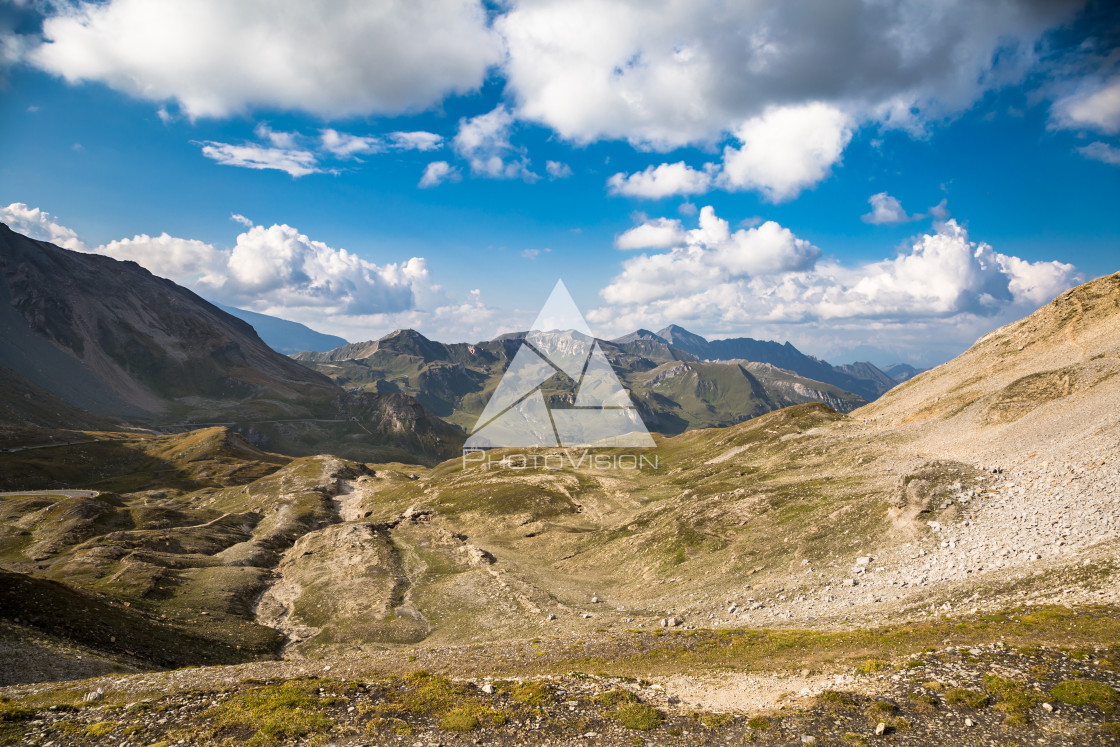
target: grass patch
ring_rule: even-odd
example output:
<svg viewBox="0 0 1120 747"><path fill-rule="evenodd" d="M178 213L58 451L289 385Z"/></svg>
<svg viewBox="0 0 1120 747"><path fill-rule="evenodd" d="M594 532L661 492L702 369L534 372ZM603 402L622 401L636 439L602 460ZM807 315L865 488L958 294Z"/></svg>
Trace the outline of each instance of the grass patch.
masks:
<svg viewBox="0 0 1120 747"><path fill-rule="evenodd" d="M0 703L0 723L5 722L10 722L32 718L37 712L35 709L13 703L6 700Z"/></svg>
<svg viewBox="0 0 1120 747"><path fill-rule="evenodd" d="M408 676L405 681L410 690L402 697L403 705L411 712L424 715L438 715L451 710L466 693L466 687L452 682L446 678L432 675L425 671L418 671Z"/></svg>
<svg viewBox="0 0 1120 747"><path fill-rule="evenodd" d="M664 719L664 714L655 708L644 703L635 695L629 691L620 689L615 689L599 695L595 697L594 701L605 708L610 709L605 715L616 718L625 727L631 729L645 731L657 728Z"/></svg>
<svg viewBox="0 0 1120 747"><path fill-rule="evenodd" d="M1070 705L1096 705L1106 712L1112 712L1120 696L1115 689L1103 683L1089 680L1076 679L1063 681L1051 690L1052 697L1061 702Z"/></svg>
<svg viewBox="0 0 1120 747"><path fill-rule="evenodd" d="M490 707L473 705L454 708L443 715L440 721L440 727L446 730L460 732L469 732L482 725L491 726L501 726L507 723L508 719L506 715Z"/></svg>
<svg viewBox="0 0 1120 747"><path fill-rule="evenodd" d="M945 692L945 699L951 705L959 706L961 705L976 709L986 706L989 702L989 697L982 693L963 688L955 688Z"/></svg>
<svg viewBox="0 0 1120 747"><path fill-rule="evenodd" d="M889 662L879 659L872 659L863 662L856 668L856 672L860 674L870 674L878 672L889 667Z"/></svg>
<svg viewBox="0 0 1120 747"><path fill-rule="evenodd" d="M830 690L823 690L814 700L815 706L834 711L854 708L857 704L855 697L852 694L840 691Z"/></svg>
<svg viewBox="0 0 1120 747"><path fill-rule="evenodd" d="M717 713L707 713L700 716L701 723L710 728L719 729L734 723L734 718L731 714Z"/></svg>
<svg viewBox="0 0 1120 747"><path fill-rule="evenodd" d="M330 731L335 722L323 713L324 707L334 703L335 698L317 693L324 681L318 680L294 680L278 685L264 686L238 692L225 702L205 712L202 716L212 719L215 728L221 735L244 737L247 745L269 745Z"/></svg>
<svg viewBox="0 0 1120 747"><path fill-rule="evenodd" d="M646 703L624 703L617 708L613 714L625 728L636 730L647 731L657 728L664 721L664 714Z"/></svg>
<svg viewBox="0 0 1120 747"><path fill-rule="evenodd" d="M929 715L936 712L940 703L935 697L918 693L910 693L909 698L915 710L924 715Z"/></svg>
<svg viewBox="0 0 1120 747"><path fill-rule="evenodd" d="M94 723L85 727L86 733L93 737L103 737L113 732L120 724L115 721L103 721Z"/></svg>
<svg viewBox="0 0 1120 747"><path fill-rule="evenodd" d="M553 689L545 683L532 681L516 683L510 691L511 698L517 702L532 706L542 706L553 700Z"/></svg>
<svg viewBox="0 0 1120 747"><path fill-rule="evenodd" d="M614 689L594 697L594 701L606 708L613 708L621 704L641 702L634 694L629 691L620 689Z"/></svg>
<svg viewBox="0 0 1120 747"><path fill-rule="evenodd" d="M747 723L748 727L754 730L760 731L764 731L769 729L771 725L768 718L761 716L754 716L749 719Z"/></svg>
<svg viewBox="0 0 1120 747"><path fill-rule="evenodd" d="M398 736L411 736L414 732L413 728L408 722L396 717L379 717L371 719L366 728L366 736L373 736L385 730L389 730Z"/></svg>
<svg viewBox="0 0 1120 747"><path fill-rule="evenodd" d="M983 679L985 688L991 694L996 695L1000 700L992 708L1007 714L1004 723L1009 726L1024 726L1030 722L1029 709L1040 701L1040 695L1029 690L1022 684L1006 678L988 674Z"/></svg>

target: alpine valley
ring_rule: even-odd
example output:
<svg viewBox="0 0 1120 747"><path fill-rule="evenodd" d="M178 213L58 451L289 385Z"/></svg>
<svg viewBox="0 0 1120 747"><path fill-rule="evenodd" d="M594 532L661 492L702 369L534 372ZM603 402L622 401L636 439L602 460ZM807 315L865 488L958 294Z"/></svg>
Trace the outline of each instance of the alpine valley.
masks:
<svg viewBox="0 0 1120 747"><path fill-rule="evenodd" d="M460 446L523 340L517 334L474 344L443 344L406 329L374 341L287 356L265 344L250 324L137 265L30 239L0 227L0 686L0 739L12 744L625 744L1116 743L1120 677L1120 420L1120 272L1075 287L933 370L829 365L786 344L749 339L709 340L675 326L598 342L654 436L646 469L590 461L587 469L520 468L493 449L485 465L463 461ZM557 375L545 392L550 408L571 405L574 382Z"/></svg>

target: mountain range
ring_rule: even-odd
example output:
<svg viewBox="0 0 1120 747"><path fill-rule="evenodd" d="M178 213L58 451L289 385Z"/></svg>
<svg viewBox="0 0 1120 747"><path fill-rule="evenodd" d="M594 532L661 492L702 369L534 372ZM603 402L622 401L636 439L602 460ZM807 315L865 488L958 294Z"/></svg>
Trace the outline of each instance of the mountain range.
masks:
<svg viewBox="0 0 1120 747"><path fill-rule="evenodd" d="M657 333L643 330L599 344L650 429L672 435L692 428L726 426L787 406L810 402L822 402L845 413L881 395L898 383L869 362L837 367L799 352L793 345L743 338L711 341L673 324ZM432 412L467 431L473 426L520 344L525 333L507 334L486 342L446 344L430 340L415 330L398 330L378 340L351 344L325 352L303 352L292 356L352 391L409 393ZM576 382L561 374L544 386L549 407L563 407L574 402Z"/></svg>
<svg viewBox="0 0 1120 747"><path fill-rule="evenodd" d="M8 382L0 407L9 422L27 426L92 427L123 422L166 430L225 423L261 446L298 456L324 450L350 457L386 458L394 448L395 458L422 461L454 453L480 413L522 340L516 333L476 344L441 344L411 330L401 330L376 341L342 345L325 352L301 352L290 358L276 353L305 342L319 346L342 341L277 318L211 304L195 294L132 263L63 249L0 227L0 373ZM785 345L748 339L709 341L674 325L656 334L644 331L600 344L651 429L671 435L695 428L730 425L789 405L817 401L846 413L878 395L893 381L869 363L837 368ZM550 406L571 406L577 384L561 374L545 387ZM267 331L271 344L266 344L253 324Z"/></svg>

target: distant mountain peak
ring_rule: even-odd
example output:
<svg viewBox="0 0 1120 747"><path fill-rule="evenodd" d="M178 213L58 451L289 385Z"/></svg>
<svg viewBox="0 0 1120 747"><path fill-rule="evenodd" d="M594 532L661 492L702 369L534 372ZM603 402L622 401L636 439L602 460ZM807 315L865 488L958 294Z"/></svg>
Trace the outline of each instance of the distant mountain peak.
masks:
<svg viewBox="0 0 1120 747"><path fill-rule="evenodd" d="M643 328L613 340L612 342L621 344L638 341L650 341L665 344L669 344L668 340L658 334Z"/></svg>
<svg viewBox="0 0 1120 747"><path fill-rule="evenodd" d="M710 344L707 339L675 324L671 324L659 331L657 335L672 346L690 353L700 358L707 358Z"/></svg>
<svg viewBox="0 0 1120 747"><path fill-rule="evenodd" d="M216 303L214 305L231 315L250 324L265 343L278 352L289 355L306 351L325 352L349 344L344 338L318 332L302 324L281 318L247 310Z"/></svg>

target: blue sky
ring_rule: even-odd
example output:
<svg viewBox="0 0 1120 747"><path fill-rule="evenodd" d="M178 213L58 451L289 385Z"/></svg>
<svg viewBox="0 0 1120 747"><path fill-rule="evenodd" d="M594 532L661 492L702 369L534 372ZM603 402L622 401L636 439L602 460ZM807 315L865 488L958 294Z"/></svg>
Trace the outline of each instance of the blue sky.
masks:
<svg viewBox="0 0 1120 747"><path fill-rule="evenodd" d="M16 229L76 249L132 259L217 301L289 318L352 340L373 338L405 325L444 341L484 339L526 325L561 277L601 337L674 322L711 337L744 335L786 341L833 361L938 363L1077 282L1120 270L1120 22L1107 3L718 3L526 0L482 7L467 0L409 3L135 0L67 4L0 1L0 219Z"/></svg>

